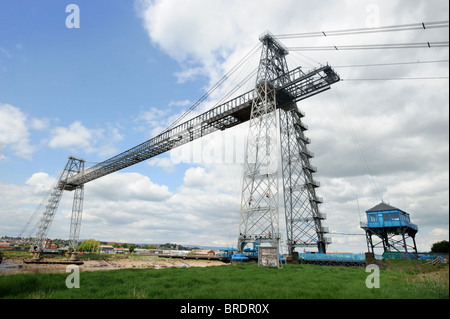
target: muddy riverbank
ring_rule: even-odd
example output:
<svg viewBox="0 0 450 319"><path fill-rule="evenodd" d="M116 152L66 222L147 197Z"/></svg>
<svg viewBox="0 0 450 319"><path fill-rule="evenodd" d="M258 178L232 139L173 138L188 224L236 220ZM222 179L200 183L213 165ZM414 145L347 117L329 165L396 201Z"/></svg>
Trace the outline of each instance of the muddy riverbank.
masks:
<svg viewBox="0 0 450 319"><path fill-rule="evenodd" d="M101 271L119 269L142 268L149 268L160 269L174 267L184 268L187 267L203 267L227 265L225 262L212 260L190 260L163 258L152 258L143 257L139 258L106 259L82 260L83 264L77 265L80 271ZM0 275L5 275L19 273L57 273L66 272L67 264L43 263L36 264L28 263L31 259L29 258L8 257L4 256L3 261L0 265ZM43 258L42 261L54 262L54 259L47 259Z"/></svg>

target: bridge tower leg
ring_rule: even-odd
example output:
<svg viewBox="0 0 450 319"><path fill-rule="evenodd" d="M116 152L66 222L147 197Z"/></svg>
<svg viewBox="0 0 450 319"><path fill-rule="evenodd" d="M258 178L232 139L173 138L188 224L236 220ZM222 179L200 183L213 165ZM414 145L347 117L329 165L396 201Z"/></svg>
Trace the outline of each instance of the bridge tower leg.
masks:
<svg viewBox="0 0 450 319"><path fill-rule="evenodd" d="M300 118L304 117L303 112L299 111L296 105L292 104L290 108L282 109L279 110L280 123L280 138L282 165L283 186L285 214L287 238L287 244L290 255L296 247L315 248L320 252L325 253L327 243L330 240L323 235L328 231L322 224L326 214L319 213L319 205L324 200L316 195L316 189L321 185L312 176L317 170L315 166L311 165L310 160L314 155L308 150L307 145L311 141L303 134L307 127Z"/></svg>
<svg viewBox="0 0 450 319"><path fill-rule="evenodd" d="M307 127L302 122L303 113L299 111L295 102L284 104L283 109L277 106L276 89L289 81L286 58L287 50L269 34L264 34L260 39L263 44L255 91L256 97L252 105L244 167L243 187L241 199L238 250L242 251L248 243L257 243L268 242L278 247L281 236L279 230L279 195L284 194L284 203L288 249L291 254L296 247L317 247L319 252L326 252L327 239L323 236L327 229L321 225L326 216L320 213L318 206L322 201L316 194L315 189L320 185L311 176L317 170L309 163L313 155L306 147L310 140L303 134ZM281 189L278 184L279 177L278 160L281 151Z"/></svg>
<svg viewBox="0 0 450 319"><path fill-rule="evenodd" d="M84 192L84 185L80 185L75 188L74 192L74 196L72 210L70 230L70 235L69 239L71 251L76 251L81 227L82 213L83 208Z"/></svg>
<svg viewBox="0 0 450 319"><path fill-rule="evenodd" d="M46 205L42 217L41 217L33 246L31 250L34 252L34 258L39 258L43 243L46 237L60 203L64 190L75 190L74 195L74 199L72 211L71 230L70 237L71 249L76 248L81 223L81 219L83 198L83 185L75 187L72 187L67 184L67 179L74 175L83 171L85 161L74 157L70 157L64 169L58 178L57 182L53 188Z"/></svg>
<svg viewBox="0 0 450 319"><path fill-rule="evenodd" d="M252 106L245 158L243 183L240 214L240 235L238 241L238 250L242 251L247 243L254 243L269 242L274 246L278 246L279 237L279 221L278 180L278 165L277 134L276 103L275 90L270 87L266 80L256 88L254 101Z"/></svg>

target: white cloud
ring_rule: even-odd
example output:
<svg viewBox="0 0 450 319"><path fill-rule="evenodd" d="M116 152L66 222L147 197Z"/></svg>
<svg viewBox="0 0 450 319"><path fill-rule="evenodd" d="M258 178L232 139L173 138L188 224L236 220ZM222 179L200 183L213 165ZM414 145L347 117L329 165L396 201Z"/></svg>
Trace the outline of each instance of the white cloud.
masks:
<svg viewBox="0 0 450 319"><path fill-rule="evenodd" d="M183 100L177 101L171 100L169 103L169 107L171 106L175 106L184 107L189 106L194 103L190 102L192 101L187 100Z"/></svg>
<svg viewBox="0 0 450 319"><path fill-rule="evenodd" d="M42 201L53 185L56 177L51 176L44 172L33 173L27 180L25 184L19 185L0 182L0 197L2 200L0 203L0 217L2 221L0 228L1 234L7 234L11 236L18 236L21 231L24 231L22 236L36 236L36 227L42 216L43 209L45 209L46 203ZM50 238L69 238L70 213L72 205L71 196L65 193L59 206L59 211L57 212L49 232ZM39 206L41 210L36 210ZM41 202L44 205L40 206Z"/></svg>
<svg viewBox="0 0 450 319"><path fill-rule="evenodd" d="M106 229L107 235L101 239L108 240L116 240L116 235L127 236L129 241L139 240L139 236L150 230L139 224L147 215L155 212L158 217L164 218L164 211L162 203L170 199L173 195L166 186L153 183L148 177L137 173L114 173L85 185L85 196L81 237L84 233L90 238L96 234L99 228ZM2 233L16 235L20 232L44 198L48 191L53 187L57 177L50 176L44 172L33 173L24 185L19 185L0 183L0 196L3 200L0 204L0 217L3 221L1 227ZM53 238L68 238L72 206L73 192L64 191L63 195L53 223L50 228L49 235ZM30 224L23 236L34 235L34 233L29 233L40 219L43 212L42 208ZM131 225L137 226L132 228L125 228ZM170 224L170 219L166 222Z"/></svg>
<svg viewBox="0 0 450 319"><path fill-rule="evenodd" d="M435 228L431 231L432 237L432 242L434 243L441 240L446 238L448 241L449 235L449 229L441 228Z"/></svg>
<svg viewBox="0 0 450 319"><path fill-rule="evenodd" d="M33 193L39 195L44 196L49 190L53 185L55 181L55 178L48 175L47 173L43 172L37 172L39 173L34 173L30 178L26 180L25 184L29 186Z"/></svg>
<svg viewBox="0 0 450 319"><path fill-rule="evenodd" d="M186 244L197 244L201 243L210 244L230 245L235 243L235 226L238 222L238 207L239 199L236 195L236 185L239 181L222 170L211 168L193 167L186 172L183 185L174 193L169 192L166 186L154 184L148 177L135 173L115 173L104 177L87 185L85 189L85 203L83 219L82 234L105 240L114 240L110 237L122 239L129 242L140 242L155 243L174 242ZM218 178L222 180L220 189L216 182ZM228 185L226 192L222 191L224 184Z"/></svg>
<svg viewBox="0 0 450 319"><path fill-rule="evenodd" d="M199 67L194 67L196 68L187 68L181 71L177 72L174 73L174 75L177 79L177 83L181 84L184 83L194 80L199 76L203 75L207 76L204 69Z"/></svg>
<svg viewBox="0 0 450 319"><path fill-rule="evenodd" d="M206 172L204 168L202 167L192 167L194 168L190 168L185 172L184 183L185 186L191 188L203 188L210 185L212 177L208 174Z"/></svg>
<svg viewBox="0 0 450 319"><path fill-rule="evenodd" d="M171 118L168 112L168 109L159 109L155 107L151 107L147 110L141 110L140 114L133 120L138 124L135 127L136 130L146 132L152 137L153 137L160 133L170 125L170 121L166 118Z"/></svg>
<svg viewBox="0 0 450 319"><path fill-rule="evenodd" d="M118 151L116 150L115 144L123 139L123 135L121 135L118 129L110 126L107 131L104 129L90 129L86 127L79 121L75 121L67 127L62 127L60 126L53 129L48 144L52 148L61 148L68 149L72 151L79 151L81 150L87 153L97 152L102 156L111 155Z"/></svg>
<svg viewBox="0 0 450 319"><path fill-rule="evenodd" d="M27 159L31 159L32 154L34 151L34 147L30 145L29 137L29 133L27 125L27 116L17 107L7 104L0 103L0 159L5 158L4 150L7 146L11 147L15 155Z"/></svg>
<svg viewBox="0 0 450 319"><path fill-rule="evenodd" d="M159 167L163 169L165 171L169 173L173 173L175 170L175 164L170 158L164 157L155 157L157 158L153 158L147 161L148 165L152 166L153 167Z"/></svg>
<svg viewBox="0 0 450 319"><path fill-rule="evenodd" d="M64 127L56 127L52 132L53 136L51 138L49 142L49 146L53 148L73 148L73 147L85 149L88 153L93 151L92 142L95 138L96 140L101 133L101 132L97 130L90 130L83 126L81 122L77 121L71 124L68 128Z"/></svg>
<svg viewBox="0 0 450 319"><path fill-rule="evenodd" d="M36 130L44 130L48 128L50 124L50 120L46 118L39 119L35 118L34 117L31 121L31 127Z"/></svg>
<svg viewBox="0 0 450 319"><path fill-rule="evenodd" d="M0 47L0 53L7 58L12 58L13 56L11 52L11 51L8 50L2 47Z"/></svg>
<svg viewBox="0 0 450 319"><path fill-rule="evenodd" d="M136 173L113 173L109 175L88 184L89 190L95 197L102 198L102 200L119 201L131 201L135 200L152 201L162 201L171 196L167 186L162 186L155 184L146 176Z"/></svg>

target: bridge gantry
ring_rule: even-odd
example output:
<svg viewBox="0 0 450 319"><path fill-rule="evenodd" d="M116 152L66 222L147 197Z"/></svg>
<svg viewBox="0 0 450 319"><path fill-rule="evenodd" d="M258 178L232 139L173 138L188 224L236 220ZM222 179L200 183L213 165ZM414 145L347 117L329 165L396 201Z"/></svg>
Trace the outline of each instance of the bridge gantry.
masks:
<svg viewBox="0 0 450 319"><path fill-rule="evenodd" d="M242 250L246 245L266 242L278 247L280 238L279 227L279 208L281 207L279 197L283 194L287 235L287 245L290 253L297 247L316 247L321 252L325 252L328 240L324 235L327 231L322 225L326 215L319 212L318 205L323 201L316 194L316 188L321 185L312 178L317 169L309 163L314 154L307 149L310 139L303 134L308 128L302 121L304 114L297 106L297 102L327 90L341 79L328 64L304 73L300 66L289 72L286 61L287 50L268 32L260 37L262 48L255 89L242 94L203 113L180 124L172 126L160 134L134 147L89 168L85 168L85 161L71 156L65 168L49 194L40 220L34 246L35 250L40 251L50 227L64 191L74 191L70 236L71 248L75 250L80 231L84 189L84 184L104 176L149 159L219 130L224 130L249 121L249 131L244 166L243 187L241 197L238 249ZM280 165L282 180L279 186L278 175ZM277 151L281 149L281 157Z"/></svg>

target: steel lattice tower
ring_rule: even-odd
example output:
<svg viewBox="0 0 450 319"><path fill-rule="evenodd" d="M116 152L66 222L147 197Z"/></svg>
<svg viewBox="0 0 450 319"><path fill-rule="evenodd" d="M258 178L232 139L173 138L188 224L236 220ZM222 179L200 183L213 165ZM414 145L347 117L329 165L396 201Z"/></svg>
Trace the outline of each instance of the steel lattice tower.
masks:
<svg viewBox="0 0 450 319"><path fill-rule="evenodd" d="M281 150L281 174L287 236L287 244L290 254L297 247L317 247L320 252L325 252L327 240L324 236L326 229L321 225L326 216L319 212L318 204L323 201L316 195L315 189L321 185L313 179L312 174L317 170L309 163L314 154L306 148L310 141L303 133L308 127L300 120L305 114L298 109L294 99L283 97L282 107L276 105L281 98L276 96L277 89L290 81L286 58L288 52L277 40L267 33L260 38L263 46L258 73L251 112L244 167L243 186L242 190L238 244L238 250L242 251L247 243L268 242L278 247L280 238L279 227L279 189L278 158ZM309 84L311 91L315 90L315 83L312 79ZM305 89L305 94L308 89L308 84Z"/></svg>
<svg viewBox="0 0 450 319"><path fill-rule="evenodd" d="M276 99L275 90L270 87L269 82L265 81L255 89L255 98L252 106L246 150L241 204L240 233L238 250L242 250L246 243L263 240L271 242L279 240L279 224L278 177L277 123L276 114Z"/></svg>
<svg viewBox="0 0 450 319"><path fill-rule="evenodd" d="M62 197L63 191L68 190L74 191L74 196L71 219L70 234L69 242L72 249L76 251L80 231L84 192L84 185L71 186L67 184L67 180L71 177L80 173L83 173L84 169L85 161L74 157L70 157L56 184L53 188L48 199L47 203L39 224L33 249L38 251L42 249L42 244L46 237L53 220Z"/></svg>
<svg viewBox="0 0 450 319"><path fill-rule="evenodd" d="M314 155L307 147L311 140L303 134L307 127L300 119L305 115L292 103L292 108L288 110L280 109L279 113L280 117L280 133L282 166L284 202L288 249L290 254L293 252L296 247L317 247L319 252L326 252L326 245L329 239L324 236L328 229L321 224L325 218L325 214L320 213L318 205L322 203L322 199L316 195L316 188L320 186L320 182L315 181L312 174L317 171L316 167L311 165L310 160Z"/></svg>

